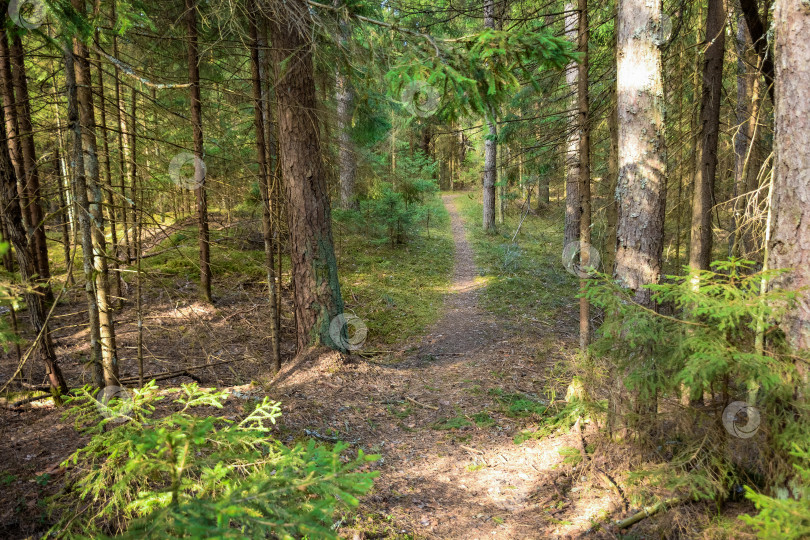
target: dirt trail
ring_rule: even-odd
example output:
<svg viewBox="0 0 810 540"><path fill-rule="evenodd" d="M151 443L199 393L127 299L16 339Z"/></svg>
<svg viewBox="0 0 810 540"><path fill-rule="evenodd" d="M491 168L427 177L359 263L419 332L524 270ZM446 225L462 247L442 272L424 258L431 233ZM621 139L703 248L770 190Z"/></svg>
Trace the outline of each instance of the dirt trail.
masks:
<svg viewBox="0 0 810 540"><path fill-rule="evenodd" d="M336 432L340 438L382 455L374 490L361 504L361 514L368 523L347 523L348 528L363 531L367 538L385 538L404 533L419 538L538 538L573 537L587 533L598 514L609 507L609 491L576 487L581 478L568 466L558 467L563 458L557 450L578 445L572 434L515 444L512 437L533 425L530 419L507 417L489 389L540 395L555 359L553 354L538 361L538 339L554 337L535 334L536 328L512 333L479 306L481 284L464 228L451 195L443 197L451 218L456 249L454 278L443 317L424 338L418 349L388 363L359 362L345 366L323 360L291 377L284 386L285 425L299 429L304 426ZM487 412L493 420L476 423L476 414ZM448 430L447 419L462 424Z"/></svg>

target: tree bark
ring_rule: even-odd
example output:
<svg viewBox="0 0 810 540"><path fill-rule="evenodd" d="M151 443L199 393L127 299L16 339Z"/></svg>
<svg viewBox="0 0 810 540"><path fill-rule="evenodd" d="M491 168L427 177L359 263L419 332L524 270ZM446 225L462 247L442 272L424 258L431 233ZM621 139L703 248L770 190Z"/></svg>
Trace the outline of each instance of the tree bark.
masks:
<svg viewBox="0 0 810 540"><path fill-rule="evenodd" d="M204 156L202 122L198 45L197 18L197 0L185 0L188 44L188 64L190 88L191 112L195 158L194 163L194 179L199 238L200 264L200 295L205 302L212 302L211 285L210 247L206 187L205 188L206 174L203 160Z"/></svg>
<svg viewBox="0 0 810 540"><path fill-rule="evenodd" d="M78 103L84 169L81 174L85 181L83 188L77 184L76 191L83 213L88 213L83 228L90 228L90 246L83 245L83 250L89 249L92 259L92 268L90 274L85 277L94 282L88 286L92 288L97 306L99 333L104 384L108 386L119 386L119 369L108 272L104 217L102 209L103 201L100 180L95 114L90 66L87 49L81 41L74 39L74 70L77 105ZM83 13L84 8L83 0L72 0L74 8ZM83 229L83 236L86 241L87 231Z"/></svg>
<svg viewBox="0 0 810 540"><path fill-rule="evenodd" d="M44 363L50 386L56 395L67 392L68 388L60 369L53 349L41 287L36 286L33 278L37 272L33 254L22 221L22 216L16 179L8 148L8 138L5 127L5 111L3 107L0 111L0 171L0 203L3 209L3 215L9 239L15 250L22 281L27 286L24 295L30 318L37 337L35 348L37 358Z"/></svg>
<svg viewBox="0 0 810 540"><path fill-rule="evenodd" d="M357 169L357 163L351 135L351 126L354 107L354 89L348 73L349 68L339 65L336 68L336 91L335 96L337 107L337 125L339 148L339 163L340 193L341 207L345 209L356 207L355 190L355 185ZM350 36L350 29L347 21L343 20L341 13L340 30L340 44L342 48L347 49Z"/></svg>
<svg viewBox="0 0 810 540"><path fill-rule="evenodd" d="M725 28L726 14L723 0L709 0L706 21L706 33L704 41L707 45L703 65L702 93L697 151L697 168L695 172L693 193L689 265L692 270L708 270L712 257L712 213L716 172L718 160L717 150L719 137L719 126L722 86L723 64L725 44Z"/></svg>
<svg viewBox="0 0 810 540"><path fill-rule="evenodd" d="M7 135L7 142L9 149L11 162L14 170L18 193L18 201L22 209L23 228L26 228L30 220L26 214L28 210L28 198L24 181L25 173L22 155L21 138L19 134L18 113L15 101L13 78L11 64L11 53L7 34L4 26L0 24L0 84L2 84L2 102L5 120L4 124ZM0 9L7 9L7 1L0 3Z"/></svg>
<svg viewBox="0 0 810 540"><path fill-rule="evenodd" d="M578 51L582 56L578 67L577 80L577 104L578 114L577 129L579 137L578 144L579 178L578 191L580 198L579 204L580 224L579 234L580 242L580 264L583 269L590 266L591 232L590 125L589 91L588 87L589 59L588 51L589 35L589 24L587 0L578 0ZM584 278L581 283L580 312L580 350L585 354L590 340L590 317L589 302L584 295L586 286Z"/></svg>
<svg viewBox="0 0 810 540"><path fill-rule="evenodd" d="M775 10L776 47L775 155L773 201L772 199L773 227L770 244L770 267L792 269L777 282L781 287L802 292L798 302L784 317L780 323L790 345L799 350L810 350L810 274L810 153L810 39L810 7L803 0L778 0ZM806 376L806 366L798 363Z"/></svg>
<svg viewBox="0 0 810 540"><path fill-rule="evenodd" d="M88 196L87 192L81 124L79 110L77 81L75 71L75 58L73 50L65 50L65 75L68 109L68 128L72 136L73 154L71 162L73 169L72 179L74 184L74 202L76 206L74 213L78 218L83 257L83 271L85 279L85 291L88 308L90 346L90 360L93 382L96 387L104 388L104 381L99 322L99 314L94 283L93 247Z"/></svg>
<svg viewBox="0 0 810 540"><path fill-rule="evenodd" d="M101 65L101 55L97 53L96 58L98 69L99 86L98 86L101 103L99 108L101 119L101 131L103 154L104 171L103 188L102 193L110 228L112 247L112 268L114 275L113 282L115 286L112 295L113 303L118 305L122 289L122 278L118 266L119 248L115 208L115 202L113 198L113 188L108 136L105 97L104 74ZM95 41L99 41L97 31Z"/></svg>
<svg viewBox="0 0 810 540"><path fill-rule="evenodd" d="M257 161L259 168L259 183L262 201L263 217L262 221L265 252L265 259L270 317L269 335L271 348L271 360L276 371L281 370L280 342L276 316L276 295L274 249L270 196L270 173L267 161L267 153L264 124L266 116L264 109L268 104L263 98L264 94L262 86L259 33L257 23L257 16L255 3L251 0L248 5L249 15L250 49L254 107L254 121L256 136Z"/></svg>
<svg viewBox="0 0 810 540"><path fill-rule="evenodd" d="M580 230L580 203L579 186L581 177L580 162L580 136L578 123L579 121L577 107L578 77L578 62L572 62L567 65L565 75L568 95L570 95L569 108L573 110L569 117L567 143L565 158L566 171L565 190L566 197L563 248L579 240ZM577 43L578 21L577 12L569 1L565 6L565 34L568 40Z"/></svg>
<svg viewBox="0 0 810 540"><path fill-rule="evenodd" d="M767 89L772 101L775 99L775 88L774 84L775 72L774 63L769 51L766 30L759 12L759 8L757 0L739 0L742 10L754 48L760 58L762 74L766 83Z"/></svg>
<svg viewBox="0 0 810 540"><path fill-rule="evenodd" d="M21 39L17 33L12 38L11 57L13 72L13 78L17 107L19 131L25 177L24 181L25 189L28 199L28 206L29 225L32 229L32 247L39 280L43 285L43 290L48 300L53 300L49 283L50 273L47 245L44 227L44 219L41 204L40 185L33 131L30 102L26 77L24 52Z"/></svg>
<svg viewBox="0 0 810 540"><path fill-rule="evenodd" d="M485 142L485 149L483 173L483 228L485 232L491 233L495 231L495 212L496 194L495 189L497 181L497 118L493 109L486 119L488 132ZM495 29L495 0L484 0L484 26L491 29Z"/></svg>
<svg viewBox="0 0 810 540"><path fill-rule="evenodd" d="M666 187L663 86L661 52L657 44L657 32L662 20L661 1L635 0L623 0L619 3L618 20L617 102L619 126L618 135L619 175L616 193L618 209L615 275L621 285L633 293L637 302L651 309L655 308L650 293L643 285L657 283L660 279Z"/></svg>
<svg viewBox="0 0 810 540"><path fill-rule="evenodd" d="M276 92L282 174L288 203L287 214L289 227L297 333L297 347L300 354L310 345L322 344L337 349L343 349L344 345L334 342L329 333L330 321L344 310L332 238L330 208L323 165L318 125L312 52L312 44L308 41L311 24L305 0L291 0L269 19L273 60L276 67Z"/></svg>

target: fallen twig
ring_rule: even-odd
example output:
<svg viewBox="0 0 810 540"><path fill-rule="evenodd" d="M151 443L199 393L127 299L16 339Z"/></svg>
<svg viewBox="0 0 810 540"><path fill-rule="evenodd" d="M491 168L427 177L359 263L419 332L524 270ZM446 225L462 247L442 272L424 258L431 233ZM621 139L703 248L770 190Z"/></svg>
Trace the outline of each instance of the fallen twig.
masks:
<svg viewBox="0 0 810 540"><path fill-rule="evenodd" d="M429 409L438 411L440 408L432 405L422 403L410 397L406 396L405 395L405 399L421 407Z"/></svg>
<svg viewBox="0 0 810 540"><path fill-rule="evenodd" d="M642 508L642 510L632 516L616 522L615 525L620 529L624 529L629 527L648 517L650 517L662 510L668 508L682 504L688 500L687 498L672 497L661 501L653 505Z"/></svg>

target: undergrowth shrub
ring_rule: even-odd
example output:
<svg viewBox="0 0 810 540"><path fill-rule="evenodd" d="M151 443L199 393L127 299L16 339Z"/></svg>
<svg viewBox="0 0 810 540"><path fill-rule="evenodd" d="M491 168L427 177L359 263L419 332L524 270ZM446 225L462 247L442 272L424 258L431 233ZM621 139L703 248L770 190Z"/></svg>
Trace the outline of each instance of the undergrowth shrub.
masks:
<svg viewBox="0 0 810 540"><path fill-rule="evenodd" d="M129 399L97 400L96 391L86 388L70 400L71 409L65 414L74 418L77 428L91 436L89 443L69 457L64 464L71 467L70 481L54 502L62 517L50 532L78 536L97 537L102 534L122 534L126 537L149 538L337 538L330 518L339 506L355 506L359 495L369 492L375 473L358 470L377 457L359 453L353 460L340 456L347 446L340 443L331 448L311 442L288 447L274 439L271 426L280 415L280 404L265 398L240 420L211 416L212 409L221 408L228 396L227 392L199 388L196 384L183 385L168 414L158 418L154 415L162 398L153 380L141 389L132 390Z"/></svg>
<svg viewBox="0 0 810 540"><path fill-rule="evenodd" d="M366 198L360 201L357 209L334 209L333 216L338 223L363 232L370 240L378 242L388 242L393 246L407 243L409 238L417 234L424 228L429 236L430 227L436 216L435 198L438 188L435 180L437 164L419 152L415 152L413 156L404 155L398 159L396 176L388 181L379 181L369 191Z"/></svg>
<svg viewBox="0 0 810 540"><path fill-rule="evenodd" d="M594 356L606 359L632 394L634 417L626 419L625 425L636 426L641 437L657 438L645 441L657 447L665 462L635 472L630 478L669 489L696 500L725 500L747 483L747 495L762 512L749 520L764 537L801 537L787 531L808 531L808 502L805 496L810 485L808 453L797 449L806 447L810 441L807 400L794 397L805 393L803 381L795 366L796 356L786 349L775 322L796 297L796 293L775 288L763 291L760 286L782 273L778 271L753 272L754 263L737 259L712 263L712 270L684 276L667 276L664 283L650 286L662 314L634 303L630 294L606 276L589 281L585 294L589 301L604 312L604 321L590 350ZM753 438L735 438L726 432L720 419L724 409L731 401L745 401L761 413L762 426ZM762 489L777 497L757 494Z"/></svg>

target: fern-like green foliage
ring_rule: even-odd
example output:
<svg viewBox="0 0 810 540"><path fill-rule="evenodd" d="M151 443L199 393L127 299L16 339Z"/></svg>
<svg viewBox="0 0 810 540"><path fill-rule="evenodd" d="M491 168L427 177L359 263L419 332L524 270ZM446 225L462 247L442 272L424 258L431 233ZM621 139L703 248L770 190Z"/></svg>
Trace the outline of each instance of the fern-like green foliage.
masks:
<svg viewBox="0 0 810 540"><path fill-rule="evenodd" d="M667 276L664 283L649 286L656 301L669 307L677 316L663 317L634 303L629 293L607 278L589 281L585 296L595 305L605 310L605 320L593 348L598 354L614 359L621 368L627 368L627 386L640 392L642 397L678 393L683 386L697 396L728 379L745 388L755 387L772 397L785 397L793 391L790 383L796 379L793 364L771 355L769 351L756 351L753 338L755 331L770 333L782 312L796 298L796 293L778 288L761 292L761 284L779 275L781 271L752 272L753 262L737 259L712 263L712 269L682 276Z"/></svg>
<svg viewBox="0 0 810 540"><path fill-rule="evenodd" d="M418 81L431 85L442 98L440 110L445 117L452 119L465 114L491 116L498 106L510 99L525 83L536 84L538 73L546 69L561 69L570 61L579 58L566 39L552 36L547 30L538 25L514 30L488 30L455 39L415 40L413 46L406 47L398 62L386 75L393 96L399 96L405 87Z"/></svg>
<svg viewBox="0 0 810 540"><path fill-rule="evenodd" d="M159 404L163 397L153 381L141 388L129 391L129 396L99 401L95 392L87 387L69 401L72 406L66 414L75 418L77 428L92 436L88 444L70 456L64 465L72 466L70 485L55 501L63 516L53 529L70 535L97 537L103 534L121 534L125 537L140 538L337 538L330 519L338 506L354 506L371 487L375 473L357 470L376 458L359 452L354 460L341 457L347 446L341 443L329 448L311 443L287 447L273 438L272 426L280 415L280 404L265 398L244 418L233 420L209 415L212 409L221 408L229 394L193 385L183 385L171 404ZM170 411L157 419L155 412Z"/></svg>
<svg viewBox="0 0 810 540"><path fill-rule="evenodd" d="M810 444L810 416L806 400L794 400L795 391L805 385L795 366L794 357L781 339L776 322L797 297L796 291L762 287L783 272L778 270L755 272L751 261L732 259L713 263L710 271L693 272L683 276L667 276L663 283L649 286L661 308L661 314L634 303L632 296L607 277L589 282L584 295L605 312L605 321L591 350L610 361L628 388L635 390L636 410L644 411L646 402L680 397L684 389L693 397L722 393L728 401L744 399L760 411L765 435L758 449L770 464L770 490L780 485L794 500L771 498L746 487L747 495L761 511L758 516L746 518L764 538L807 538L810 531L810 507L805 496L810 485L810 454L798 450ZM667 462L633 474L630 479L642 479L701 500L722 498L746 479L726 449L727 435L721 430L718 437L706 434L711 425L718 426L722 407L689 410L694 413L716 415L700 425L705 436L695 439L675 440ZM757 346L757 336L768 335L768 346ZM778 464L791 464L796 474ZM667 437L678 439L678 435L670 432Z"/></svg>
<svg viewBox="0 0 810 540"><path fill-rule="evenodd" d="M752 517L747 515L741 518L750 525L754 526L760 538L786 540L796 540L810 538L810 487L810 455L810 451L801 448L794 443L792 454L799 462L794 465L799 480L805 487L795 494L798 498L775 498L760 494L746 486L746 496L753 501L759 511L758 515Z"/></svg>

